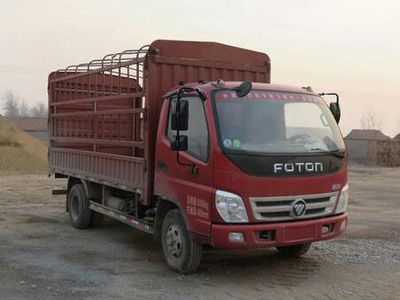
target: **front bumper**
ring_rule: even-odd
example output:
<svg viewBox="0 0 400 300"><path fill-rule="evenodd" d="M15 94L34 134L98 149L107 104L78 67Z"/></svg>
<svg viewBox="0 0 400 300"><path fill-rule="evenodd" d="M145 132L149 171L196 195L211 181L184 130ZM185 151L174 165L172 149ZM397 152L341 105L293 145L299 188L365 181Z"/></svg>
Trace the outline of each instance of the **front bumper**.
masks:
<svg viewBox="0 0 400 300"><path fill-rule="evenodd" d="M340 215L317 219L288 222L283 223L253 224L213 224L211 228L211 243L213 247L229 249L234 248L263 248L279 246L291 245L330 239L334 238L342 234L346 227L348 217L346 213ZM229 239L229 233L234 232L242 233L244 237L244 241L233 241Z"/></svg>

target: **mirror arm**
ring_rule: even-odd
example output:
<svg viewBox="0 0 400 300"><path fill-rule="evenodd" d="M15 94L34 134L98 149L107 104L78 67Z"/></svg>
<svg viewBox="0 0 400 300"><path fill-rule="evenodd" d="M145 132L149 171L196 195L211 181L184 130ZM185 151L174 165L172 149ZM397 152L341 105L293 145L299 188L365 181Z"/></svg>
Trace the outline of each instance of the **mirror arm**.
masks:
<svg viewBox="0 0 400 300"><path fill-rule="evenodd" d="M339 102L339 95L336 93L320 93L319 96L324 96L326 95L331 96L335 96L336 98L336 103L332 102L329 104L329 108L335 119L337 123L339 123L341 115L340 107ZM332 105L336 104L335 105L335 106Z"/></svg>
<svg viewBox="0 0 400 300"><path fill-rule="evenodd" d="M335 96L336 98L336 103L339 104L339 95L336 93L320 93L317 95L323 96L328 95Z"/></svg>

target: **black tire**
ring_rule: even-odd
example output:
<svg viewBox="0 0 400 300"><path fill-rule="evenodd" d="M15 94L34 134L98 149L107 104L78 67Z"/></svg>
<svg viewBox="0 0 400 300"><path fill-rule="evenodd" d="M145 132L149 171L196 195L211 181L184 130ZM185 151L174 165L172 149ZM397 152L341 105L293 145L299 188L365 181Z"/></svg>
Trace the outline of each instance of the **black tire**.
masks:
<svg viewBox="0 0 400 300"><path fill-rule="evenodd" d="M303 244L293 245L280 247L276 247L279 252L286 257L290 257L292 258L299 257L303 255L310 249L311 245L311 243L305 243Z"/></svg>
<svg viewBox="0 0 400 300"><path fill-rule="evenodd" d="M164 256L169 267L178 272L185 274L192 273L196 271L200 263L202 254L202 244L192 239L189 234L185 224L184 219L179 209L171 209L166 215L163 221L162 228L161 240Z"/></svg>
<svg viewBox="0 0 400 300"><path fill-rule="evenodd" d="M91 212L89 208L89 201L86 194L83 184L74 184L68 193L68 208L70 219L72 226L78 229L85 229L90 227L91 217Z"/></svg>

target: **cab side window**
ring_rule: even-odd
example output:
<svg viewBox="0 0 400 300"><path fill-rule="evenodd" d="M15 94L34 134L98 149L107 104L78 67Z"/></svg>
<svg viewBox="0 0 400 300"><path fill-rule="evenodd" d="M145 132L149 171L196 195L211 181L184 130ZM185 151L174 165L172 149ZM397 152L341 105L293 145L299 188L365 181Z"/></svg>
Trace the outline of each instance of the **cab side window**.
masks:
<svg viewBox="0 0 400 300"><path fill-rule="evenodd" d="M187 152L196 158L205 162L208 161L209 151L209 144L208 131L203 102L200 98L196 97L186 97L181 99L188 100L189 106L189 123L187 131L180 131L180 134L188 136L188 148ZM171 129L171 114L175 107L177 99L173 97L170 101L167 136L170 141L172 141L177 132Z"/></svg>

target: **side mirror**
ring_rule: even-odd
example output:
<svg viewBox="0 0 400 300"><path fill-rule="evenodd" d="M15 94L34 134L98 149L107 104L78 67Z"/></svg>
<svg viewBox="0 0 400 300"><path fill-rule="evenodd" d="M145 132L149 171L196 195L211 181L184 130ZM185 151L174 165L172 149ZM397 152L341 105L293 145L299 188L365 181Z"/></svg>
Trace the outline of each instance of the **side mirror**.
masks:
<svg viewBox="0 0 400 300"><path fill-rule="evenodd" d="M173 112L172 111L171 120L171 129L174 130L188 130L189 112L189 105L187 100L181 100L176 102L176 105Z"/></svg>
<svg viewBox="0 0 400 300"><path fill-rule="evenodd" d="M330 103L329 108L335 119L337 123L339 123L341 116L341 111L339 103L339 95L336 93L321 93L318 95L323 96L328 95L337 97L336 98L336 102L334 102Z"/></svg>
<svg viewBox="0 0 400 300"><path fill-rule="evenodd" d="M177 136L174 136L174 140L170 142L170 147L172 151L186 151L188 148L188 137L185 135L181 135Z"/></svg>
<svg viewBox="0 0 400 300"><path fill-rule="evenodd" d="M330 110L334 117L337 123L339 123L341 117L341 113L340 106L338 102L331 102L329 106Z"/></svg>
<svg viewBox="0 0 400 300"><path fill-rule="evenodd" d="M236 91L237 96L239 97L243 97L247 95L252 89L252 82L250 81L243 81L239 86L234 88L233 90Z"/></svg>

